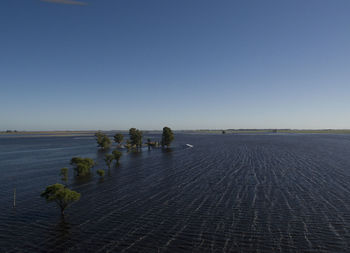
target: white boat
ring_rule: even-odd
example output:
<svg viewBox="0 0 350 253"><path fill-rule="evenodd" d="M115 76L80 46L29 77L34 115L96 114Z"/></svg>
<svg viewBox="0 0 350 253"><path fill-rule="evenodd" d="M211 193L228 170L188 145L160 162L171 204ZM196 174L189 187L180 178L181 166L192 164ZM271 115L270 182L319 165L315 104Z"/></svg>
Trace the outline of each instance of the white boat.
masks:
<svg viewBox="0 0 350 253"><path fill-rule="evenodd" d="M193 148L194 146L190 144L186 144L187 147Z"/></svg>

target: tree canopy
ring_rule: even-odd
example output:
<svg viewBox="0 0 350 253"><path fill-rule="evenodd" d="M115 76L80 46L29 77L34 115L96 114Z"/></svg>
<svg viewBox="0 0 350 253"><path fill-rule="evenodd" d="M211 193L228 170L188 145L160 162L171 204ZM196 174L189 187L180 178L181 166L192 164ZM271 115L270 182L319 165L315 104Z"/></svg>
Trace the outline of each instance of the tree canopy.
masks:
<svg viewBox="0 0 350 253"><path fill-rule="evenodd" d="M108 149L111 145L111 141L108 136L100 131L99 130L96 134L95 132L96 141L98 145L98 147L99 147L104 150L104 149Z"/></svg>
<svg viewBox="0 0 350 253"><path fill-rule="evenodd" d="M74 170L76 171L78 177L79 176L85 176L90 174L91 173L90 169L95 165L94 161L90 158L87 158L73 157L70 164L75 166Z"/></svg>
<svg viewBox="0 0 350 253"><path fill-rule="evenodd" d="M119 133L116 133L114 136L114 140L116 143L121 144L122 143L124 138L123 134Z"/></svg>
<svg viewBox="0 0 350 253"><path fill-rule="evenodd" d="M106 164L108 167L109 168L110 168L112 163L114 159L114 155L110 154L106 154L104 159L106 163Z"/></svg>
<svg viewBox="0 0 350 253"><path fill-rule="evenodd" d="M135 128L130 128L129 131L130 140L131 144L136 146L137 148L142 146L142 141L143 133L139 130Z"/></svg>
<svg viewBox="0 0 350 253"><path fill-rule="evenodd" d="M174 139L174 135L172 131L169 127L165 127L163 128L162 139L162 146L166 146L169 147L171 143Z"/></svg>
<svg viewBox="0 0 350 253"><path fill-rule="evenodd" d="M119 163L119 161L122 156L122 152L121 152L118 150L114 150L112 153L113 156L117 163L118 165Z"/></svg>
<svg viewBox="0 0 350 253"><path fill-rule="evenodd" d="M47 201L48 202L55 202L60 208L62 216L64 215L64 212L67 207L74 202L79 200L81 196L81 194L65 187L64 185L56 183L56 184L51 185L46 187L45 191L41 193L41 197L44 197Z"/></svg>

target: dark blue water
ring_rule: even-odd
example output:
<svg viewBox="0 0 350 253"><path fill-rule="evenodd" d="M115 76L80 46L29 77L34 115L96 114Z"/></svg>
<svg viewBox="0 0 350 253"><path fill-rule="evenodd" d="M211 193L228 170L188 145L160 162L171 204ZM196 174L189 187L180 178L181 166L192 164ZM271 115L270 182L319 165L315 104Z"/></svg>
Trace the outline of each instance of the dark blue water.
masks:
<svg viewBox="0 0 350 253"><path fill-rule="evenodd" d="M0 252L350 252L350 135L221 135L177 134L172 152L164 152L159 149L150 151L146 149L139 153L124 153L119 167L113 167L102 181L95 173L98 168L107 169L103 161L104 154L98 151L93 137L56 137L0 138ZM81 193L81 200L67 209L67 216L63 221L54 203L48 204L39 195L46 186L60 181L59 170L63 167L70 167L69 187ZM69 162L73 156L91 157L98 163L91 178L80 180L74 178ZM17 207L13 208L13 188L17 190ZM186 143L194 144L194 148L185 148Z"/></svg>

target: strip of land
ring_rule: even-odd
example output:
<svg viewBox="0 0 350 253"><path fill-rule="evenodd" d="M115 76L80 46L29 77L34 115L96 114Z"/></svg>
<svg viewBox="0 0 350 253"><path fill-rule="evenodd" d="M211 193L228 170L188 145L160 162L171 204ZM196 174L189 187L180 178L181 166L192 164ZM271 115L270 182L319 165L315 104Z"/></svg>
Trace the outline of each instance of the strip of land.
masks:
<svg viewBox="0 0 350 253"><path fill-rule="evenodd" d="M0 132L0 136L17 137L26 137L30 136L41 137L63 136L61 137L68 136L92 136L97 131L3 131L5 132Z"/></svg>
<svg viewBox="0 0 350 253"><path fill-rule="evenodd" d="M215 134L222 133L229 134L250 133L293 133L314 134L350 134L350 129L297 129L235 129L213 130L209 130L203 129L205 130L201 130L185 131L188 132L211 133Z"/></svg>
<svg viewBox="0 0 350 253"><path fill-rule="evenodd" d="M350 129L294 129L222 129L220 130L203 129L199 130L193 130L173 131L176 133L195 133L228 134L250 134L276 133L315 134L350 134ZM54 137L81 136L93 136L98 130L74 131L11 131L0 131L0 137L29 137L33 136L38 137ZM113 134L117 132L127 133L129 131L123 130L118 131L116 130L109 131L104 131L104 132ZM146 134L152 134L161 133L161 131L153 130L149 131L142 131Z"/></svg>

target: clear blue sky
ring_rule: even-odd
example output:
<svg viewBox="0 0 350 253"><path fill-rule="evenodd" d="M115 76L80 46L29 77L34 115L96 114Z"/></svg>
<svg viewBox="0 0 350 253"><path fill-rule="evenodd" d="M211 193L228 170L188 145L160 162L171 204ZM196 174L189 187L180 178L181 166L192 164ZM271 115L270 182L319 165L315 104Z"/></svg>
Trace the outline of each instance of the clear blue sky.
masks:
<svg viewBox="0 0 350 253"><path fill-rule="evenodd" d="M88 5L78 5L69 0L2 0L0 4L0 89L0 129L36 130L93 129L126 129L133 127L144 129L161 129L165 124L175 129L240 128L350 128L350 0L344 0L236 0L80 0Z"/></svg>

